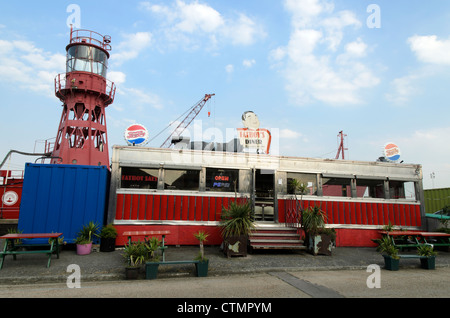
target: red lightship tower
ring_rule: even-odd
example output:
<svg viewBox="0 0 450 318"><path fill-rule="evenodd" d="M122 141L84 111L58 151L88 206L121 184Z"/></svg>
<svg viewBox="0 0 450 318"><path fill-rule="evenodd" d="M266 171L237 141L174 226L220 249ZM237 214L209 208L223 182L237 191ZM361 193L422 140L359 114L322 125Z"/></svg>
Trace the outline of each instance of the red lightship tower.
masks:
<svg viewBox="0 0 450 318"><path fill-rule="evenodd" d="M70 42L67 46L66 74L59 74L55 79L55 94L63 103L63 109L52 156L52 163L104 166L109 167L109 156L105 110L107 106L113 103L116 88L114 84L106 79L111 39L110 36L103 36L95 32L86 30L70 30Z"/></svg>

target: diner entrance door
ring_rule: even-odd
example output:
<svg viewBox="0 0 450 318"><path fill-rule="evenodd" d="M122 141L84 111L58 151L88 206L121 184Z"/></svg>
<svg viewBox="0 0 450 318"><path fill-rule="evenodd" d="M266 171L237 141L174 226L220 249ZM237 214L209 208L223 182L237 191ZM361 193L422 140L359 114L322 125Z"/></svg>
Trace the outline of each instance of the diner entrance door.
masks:
<svg viewBox="0 0 450 318"><path fill-rule="evenodd" d="M274 222L275 218L274 210L275 196L274 186L275 182L275 170L254 169L253 174L253 178L254 200L253 199L255 221L265 221Z"/></svg>

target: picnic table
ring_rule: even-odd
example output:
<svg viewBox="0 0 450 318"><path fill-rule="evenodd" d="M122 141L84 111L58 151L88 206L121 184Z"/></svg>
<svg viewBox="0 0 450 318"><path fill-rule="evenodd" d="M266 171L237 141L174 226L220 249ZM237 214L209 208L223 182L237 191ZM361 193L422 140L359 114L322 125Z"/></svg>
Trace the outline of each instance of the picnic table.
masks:
<svg viewBox="0 0 450 318"><path fill-rule="evenodd" d="M123 232L123 235L128 237L128 243L131 244L133 236L134 237L142 236L146 238L149 236L156 236L161 235L162 237L162 245L159 247L162 251L162 257L164 262L165 260L165 249L167 248L165 245L165 236L170 234L170 231L127 231Z"/></svg>
<svg viewBox="0 0 450 318"><path fill-rule="evenodd" d="M394 245L399 248L404 248L417 247L426 244L430 244L434 246L439 246L450 247L450 234L445 233L441 232L431 232L409 231L381 231L378 233L391 237Z"/></svg>
<svg viewBox="0 0 450 318"><path fill-rule="evenodd" d="M12 255L14 260L16 260L16 256L20 254L48 254L48 258L47 267L50 267L52 254L56 252L57 257L59 260L59 242L58 238L64 233L15 233L13 234L7 234L0 237L0 239L6 240L4 244L4 248L2 252L0 252L1 258L0 265L0 269L2 269L5 257L8 255ZM17 240L28 239L42 239L45 238L49 239L49 244L16 244ZM23 250L22 248L27 248L29 247L33 247L35 248ZM37 247L41 248L43 249L34 249Z"/></svg>

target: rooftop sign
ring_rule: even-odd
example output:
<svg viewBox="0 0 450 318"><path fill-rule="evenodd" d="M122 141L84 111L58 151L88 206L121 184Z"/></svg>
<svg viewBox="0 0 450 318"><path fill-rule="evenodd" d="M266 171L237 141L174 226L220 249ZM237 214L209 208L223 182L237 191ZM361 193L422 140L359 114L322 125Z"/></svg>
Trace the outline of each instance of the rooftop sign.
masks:
<svg viewBox="0 0 450 318"><path fill-rule="evenodd" d="M395 144L391 142L389 142L384 146L383 151L384 156L386 159L387 160L391 162L396 162L400 159L401 151L400 153L400 148Z"/></svg>
<svg viewBox="0 0 450 318"><path fill-rule="evenodd" d="M245 128L238 128L237 130L239 139L241 144L244 148L244 150L248 151L255 150L259 154L269 154L271 142L271 134L269 130L259 128L260 123L258 118L256 114L251 111L246 111L242 116L242 121Z"/></svg>
<svg viewBox="0 0 450 318"><path fill-rule="evenodd" d="M127 143L131 146L140 146L144 145L147 141L149 136L147 129L142 125L138 124L133 124L126 129L125 132L124 136Z"/></svg>

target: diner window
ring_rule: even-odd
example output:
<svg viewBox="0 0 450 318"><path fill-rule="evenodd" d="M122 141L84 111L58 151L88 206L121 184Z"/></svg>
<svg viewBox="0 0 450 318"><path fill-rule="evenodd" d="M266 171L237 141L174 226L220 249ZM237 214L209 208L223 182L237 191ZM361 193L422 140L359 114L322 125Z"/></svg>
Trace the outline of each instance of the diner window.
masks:
<svg viewBox="0 0 450 318"><path fill-rule="evenodd" d="M389 183L389 190L390 198L393 199L402 199L411 200L415 201L416 199L415 182L407 181L398 181L390 180Z"/></svg>
<svg viewBox="0 0 450 318"><path fill-rule="evenodd" d="M323 196L347 197L352 197L351 188L351 178L329 177L322 177L322 188Z"/></svg>
<svg viewBox="0 0 450 318"><path fill-rule="evenodd" d="M306 187L306 191L302 194L307 195L317 195L317 175L315 174L297 173L288 172L287 175L287 193L290 194L294 194L294 188L292 184L293 180L297 180L300 184L304 184Z"/></svg>
<svg viewBox="0 0 450 318"><path fill-rule="evenodd" d="M230 192L239 191L239 170L227 169L206 168L206 191L226 192Z"/></svg>
<svg viewBox="0 0 450 318"><path fill-rule="evenodd" d="M368 198L384 198L384 180L361 179L357 179L356 182L356 191L357 197Z"/></svg>
<svg viewBox="0 0 450 318"><path fill-rule="evenodd" d="M126 167L122 167L121 172L122 170L121 179L121 188L149 189L157 189L157 186L159 174L159 169L150 169L140 168Z"/></svg>
<svg viewBox="0 0 450 318"><path fill-rule="evenodd" d="M164 189L171 190L178 190L195 191L199 191L199 184L200 170L186 170L164 169Z"/></svg>

